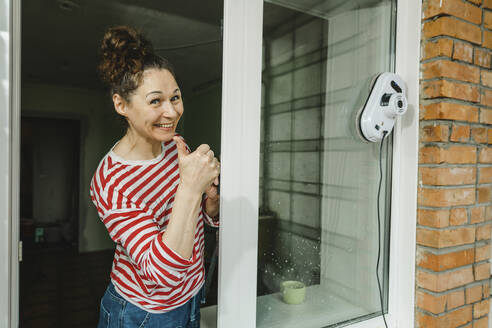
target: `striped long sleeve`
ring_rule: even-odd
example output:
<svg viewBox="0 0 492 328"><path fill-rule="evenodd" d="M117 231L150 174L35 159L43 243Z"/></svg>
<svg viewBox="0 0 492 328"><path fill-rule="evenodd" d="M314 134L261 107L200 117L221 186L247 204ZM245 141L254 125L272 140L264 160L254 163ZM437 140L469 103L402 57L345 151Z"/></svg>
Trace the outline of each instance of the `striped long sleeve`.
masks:
<svg viewBox="0 0 492 328"><path fill-rule="evenodd" d="M174 141L163 143L162 155L152 160L144 161L128 161L121 158L111 151L102 159L91 181L90 194L102 222L116 245L114 260L110 275L117 291L130 302L149 312L160 313L169 311L183 304L199 291L204 282L203 254L204 250L204 222L209 219L206 215L202 203L197 219L192 256L188 260L182 257L163 242L162 238L171 215L176 191L179 184L179 170L176 145Z"/></svg>
<svg viewBox="0 0 492 328"><path fill-rule="evenodd" d="M131 259L132 263L144 279L151 281L155 283L171 287L175 287L181 283L187 269L193 262L188 259L183 258L164 243L162 239L164 230L161 231L150 210L145 211L135 207L132 203L132 207L121 209L112 209L104 214L102 219L113 241L121 245Z"/></svg>

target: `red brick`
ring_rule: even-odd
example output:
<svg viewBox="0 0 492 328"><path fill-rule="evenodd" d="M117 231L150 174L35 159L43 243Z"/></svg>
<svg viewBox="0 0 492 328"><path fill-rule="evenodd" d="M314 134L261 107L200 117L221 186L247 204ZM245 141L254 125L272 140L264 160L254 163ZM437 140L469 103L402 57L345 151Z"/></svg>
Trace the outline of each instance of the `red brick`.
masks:
<svg viewBox="0 0 492 328"><path fill-rule="evenodd" d="M476 264L474 267L474 273L475 279L476 281L481 280L489 279L490 277L490 263L486 262L487 263Z"/></svg>
<svg viewBox="0 0 492 328"><path fill-rule="evenodd" d="M438 19L424 23L423 30L423 35L424 39L428 39L436 36L445 35L458 38L467 41L477 44L481 44L482 39L480 27L469 23L458 20L452 17L440 17Z"/></svg>
<svg viewBox="0 0 492 328"><path fill-rule="evenodd" d="M483 26L488 29L492 29L492 12L488 11L484 11L483 14Z"/></svg>
<svg viewBox="0 0 492 328"><path fill-rule="evenodd" d="M489 324L488 317L484 317L479 319L478 319L473 322L473 328L489 328Z"/></svg>
<svg viewBox="0 0 492 328"><path fill-rule="evenodd" d="M436 40L430 40L424 43L423 47L423 51L422 60L436 57L441 56L451 57L453 49L453 41L449 39L440 39Z"/></svg>
<svg viewBox="0 0 492 328"><path fill-rule="evenodd" d="M489 52L476 48L474 54L474 64L478 65L479 66L487 68L490 68L491 60L491 55Z"/></svg>
<svg viewBox="0 0 492 328"><path fill-rule="evenodd" d="M471 106L463 105L459 104L442 102L432 103L421 107L420 119L425 120L441 119L459 121L478 122L478 108Z"/></svg>
<svg viewBox="0 0 492 328"><path fill-rule="evenodd" d="M434 163L444 163L445 161L445 157L446 149L444 149L439 147L431 146L429 147L421 147L419 150L419 163L425 163L423 164Z"/></svg>
<svg viewBox="0 0 492 328"><path fill-rule="evenodd" d="M467 304L475 303L481 300L482 298L482 285L476 285L474 286L468 287L467 286L465 291L466 301Z"/></svg>
<svg viewBox="0 0 492 328"><path fill-rule="evenodd" d="M478 223L486 221L485 220L485 207L476 207L470 209L470 223L475 224L473 223Z"/></svg>
<svg viewBox="0 0 492 328"><path fill-rule="evenodd" d="M479 318L489 313L489 309L490 305L489 304L489 300L484 300L480 302L473 305L473 317L475 318Z"/></svg>
<svg viewBox="0 0 492 328"><path fill-rule="evenodd" d="M472 320L472 306L466 306L439 316L435 316L427 314L420 312L416 312L416 328L456 328L464 325Z"/></svg>
<svg viewBox="0 0 492 328"><path fill-rule="evenodd" d="M437 210L417 209L417 218L418 224L426 226L439 228L448 226L450 217L450 214L449 210Z"/></svg>
<svg viewBox="0 0 492 328"><path fill-rule="evenodd" d="M476 142L477 143L487 143L488 139L487 136L487 129L485 128L480 127L478 128L472 128L471 133L472 141Z"/></svg>
<svg viewBox="0 0 492 328"><path fill-rule="evenodd" d="M456 60L466 61L467 62L472 63L473 61L473 46L467 43L458 41L454 41L454 46L452 58Z"/></svg>
<svg viewBox="0 0 492 328"><path fill-rule="evenodd" d="M490 297L490 285L488 281L484 283L483 284L483 294L482 298L484 298L485 299Z"/></svg>
<svg viewBox="0 0 492 328"><path fill-rule="evenodd" d="M481 109L480 112L480 123L491 124L492 124L492 110L485 109Z"/></svg>
<svg viewBox="0 0 492 328"><path fill-rule="evenodd" d="M492 0L484 0L483 3L483 8L492 9Z"/></svg>
<svg viewBox="0 0 492 328"><path fill-rule="evenodd" d="M468 249L459 251L446 253L442 254L435 254L424 249L418 248L417 253L417 265L421 267L437 272L441 272L446 270L453 269L463 266L473 264L475 261L475 249L473 248Z"/></svg>
<svg viewBox="0 0 492 328"><path fill-rule="evenodd" d="M475 236L477 241L482 240L490 240L491 236L491 224L485 224L487 225L479 226L477 227Z"/></svg>
<svg viewBox="0 0 492 328"><path fill-rule="evenodd" d="M491 72L487 70L482 70L481 73L481 84L488 87L492 87L492 72Z"/></svg>
<svg viewBox="0 0 492 328"><path fill-rule="evenodd" d="M485 221L487 221L492 220L492 206L487 206L486 208L485 217Z"/></svg>
<svg viewBox="0 0 492 328"><path fill-rule="evenodd" d="M471 167L439 168L435 168L423 167L420 168L421 178L422 183L426 185L441 185L439 186L448 185L475 184L476 175L476 169Z"/></svg>
<svg viewBox="0 0 492 328"><path fill-rule="evenodd" d="M482 148L481 150L480 148L479 158L479 162L482 163L492 163L492 148Z"/></svg>
<svg viewBox="0 0 492 328"><path fill-rule="evenodd" d="M479 68L464 64L447 60L438 60L429 62L422 65L422 71L424 79L429 79L443 77L454 79L462 81L475 83L479 83L480 79L480 73ZM471 57L471 52L470 53L470 59Z"/></svg>
<svg viewBox="0 0 492 328"><path fill-rule="evenodd" d="M482 46L489 49L492 49L492 31L484 30L483 31L483 41Z"/></svg>
<svg viewBox="0 0 492 328"><path fill-rule="evenodd" d="M428 81L422 83L423 91L423 95L425 99L439 98L443 97L463 100L473 102L479 102L480 96L479 89L475 86L444 80L438 80L436 81Z"/></svg>
<svg viewBox="0 0 492 328"><path fill-rule="evenodd" d="M478 201L478 203L482 204L491 202L491 192L490 187L484 186L477 188L478 196L477 195Z"/></svg>
<svg viewBox="0 0 492 328"><path fill-rule="evenodd" d="M463 268L448 272L438 273L431 273L417 269L417 277L416 281L418 286L429 290L435 292L441 292L463 286L473 282L473 271L471 266Z"/></svg>
<svg viewBox="0 0 492 328"><path fill-rule="evenodd" d="M454 208L450 210L450 214L449 223L453 226L466 224L468 221L468 217L467 212L465 208Z"/></svg>
<svg viewBox="0 0 492 328"><path fill-rule="evenodd" d="M486 261L484 260L489 260L491 256L491 251L490 244L486 245L480 246L476 248L475 257L475 262Z"/></svg>
<svg viewBox="0 0 492 328"><path fill-rule="evenodd" d="M487 138L487 142L488 144L492 144L492 129L488 128L487 131L488 136Z"/></svg>
<svg viewBox="0 0 492 328"><path fill-rule="evenodd" d="M451 146L447 148L444 148L432 146L428 146L426 147L421 147L419 150L419 163L426 164L434 163L436 164L440 163L459 164L469 164L476 163L476 147L470 146Z"/></svg>
<svg viewBox="0 0 492 328"><path fill-rule="evenodd" d="M446 125L429 125L421 127L420 134L420 140L423 142L428 142L447 141L449 136L449 127Z"/></svg>
<svg viewBox="0 0 492 328"><path fill-rule="evenodd" d="M481 9L471 4L462 1L450 0L428 0L423 3L423 18L426 19L434 17L440 15L448 15L461 18L465 20L469 21L475 24L480 24L482 19L482 13Z"/></svg>
<svg viewBox="0 0 492 328"><path fill-rule="evenodd" d="M450 141L457 142L466 142L469 140L470 134L470 127L465 125L455 125L453 124L452 128L452 132L450 137Z"/></svg>
<svg viewBox="0 0 492 328"><path fill-rule="evenodd" d="M462 290L458 290L447 294L446 300L447 306L447 310L450 310L456 308L465 304L464 299L464 291Z"/></svg>
<svg viewBox="0 0 492 328"><path fill-rule="evenodd" d="M415 295L417 307L423 309L432 313L438 314L444 312L446 305L446 295L435 295L418 290Z"/></svg>
<svg viewBox="0 0 492 328"><path fill-rule="evenodd" d="M482 89L481 103L482 104L486 106L492 107L492 90Z"/></svg>
<svg viewBox="0 0 492 328"><path fill-rule="evenodd" d="M417 244L430 247L439 248L455 246L469 244L475 242L475 228L471 227L462 227L454 229L438 230L431 230L419 227L417 230Z"/></svg>
<svg viewBox="0 0 492 328"><path fill-rule="evenodd" d="M492 167L482 167L480 168L479 169L479 183L492 183Z"/></svg>
<svg viewBox="0 0 492 328"><path fill-rule="evenodd" d="M418 195L418 199L419 205L423 206L440 207L454 206L467 205L471 205L475 203L475 188L461 188L439 189L420 188Z"/></svg>

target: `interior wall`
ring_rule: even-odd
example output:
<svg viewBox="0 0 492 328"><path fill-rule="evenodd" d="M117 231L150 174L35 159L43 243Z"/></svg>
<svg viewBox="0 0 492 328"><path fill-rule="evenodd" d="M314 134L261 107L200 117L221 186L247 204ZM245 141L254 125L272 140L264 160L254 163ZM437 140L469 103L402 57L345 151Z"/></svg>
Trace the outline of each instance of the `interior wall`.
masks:
<svg viewBox="0 0 492 328"><path fill-rule="evenodd" d="M184 121L179 124L184 123L186 127L184 130L184 136L189 146L194 150L201 144L208 144L214 152L216 156L220 155L221 119L221 115L222 87L220 81L200 91L196 91L188 96L185 94L183 95L184 109Z"/></svg>
<svg viewBox="0 0 492 328"><path fill-rule="evenodd" d="M39 84L27 84L22 86L22 114L29 116L80 119L81 123L81 134L80 138L81 146L80 160L79 221L79 252L87 252L114 248L114 245L99 218L96 210L90 199L89 188L91 178L99 162L123 133L124 127L112 109L108 95L101 91L55 85Z"/></svg>

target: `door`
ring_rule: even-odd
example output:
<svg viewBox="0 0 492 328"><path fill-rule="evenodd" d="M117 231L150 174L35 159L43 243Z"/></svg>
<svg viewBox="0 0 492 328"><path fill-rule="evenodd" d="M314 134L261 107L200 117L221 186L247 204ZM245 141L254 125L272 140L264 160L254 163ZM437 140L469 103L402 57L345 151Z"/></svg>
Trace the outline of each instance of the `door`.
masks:
<svg viewBox="0 0 492 328"><path fill-rule="evenodd" d="M396 125L392 141L385 146L385 196L382 202L384 230L389 229L390 240L381 239L382 249L390 254L382 258L383 304L388 304L387 313L390 326L413 327L413 307L417 142L420 2L399 0L396 8L392 1L296 1L226 0L224 6L224 43L222 127L221 225L217 327L244 327L288 325L296 321L293 312L305 307L310 326L318 327L343 323L355 327L382 327L382 319L378 312L374 279L353 272L350 267L374 267L375 261L364 259L375 248L374 220L368 219L375 206L374 200L363 199L363 189L372 190L375 180L351 193L357 181L350 173L355 169L374 173L374 161L362 167L354 166L366 157L356 153L357 149L374 157L375 146L358 146L349 114L354 111L342 112L339 108L356 108L355 100L361 100L370 75L380 69L396 70L407 81L410 112ZM4 136L0 142L3 157L0 163L0 172L3 180L1 193L3 234L0 257L5 265L1 275L0 290L9 297L0 302L2 326L18 327L18 223L19 165L20 1L2 1L0 11L5 19L0 20L0 55L1 103L11 111L3 111L0 122ZM268 287L269 278L259 274L258 269L271 267L278 272L280 255L285 249L297 251L299 243L306 243L309 254L299 254L286 260L314 260L294 266L309 272L291 277L303 282L306 288L331 288L333 294L323 293L319 307L309 306L314 294L308 290L302 304L289 306L280 298L278 282ZM350 54L352 37L360 33L359 41L369 41L372 36L378 38L377 30L396 35L396 50L389 40L384 49L381 44L368 42L359 52ZM347 300L349 304L334 316L332 306L340 306L341 302L330 303L330 296ZM371 280L367 295L355 300L353 291L364 290L364 279ZM383 53L384 61L367 62L363 54ZM291 35L287 43L272 38L283 30ZM274 248L273 258L266 258L259 252L264 247ZM389 11L390 17L380 17L371 8ZM280 70L291 77L272 82ZM337 285L351 284L352 291L335 290ZM353 56L354 67L345 59L333 60L344 55ZM343 220L346 213L351 213L350 226ZM336 273L337 265L352 276ZM365 71L365 80L361 79L357 70ZM289 104L290 108L275 112L284 104ZM358 25L346 28L354 18ZM267 41L276 42L278 46L267 46ZM286 15L289 11L295 13L295 19ZM359 313L353 303L363 306ZM330 279L336 282L334 287L329 286ZM350 75L336 75L350 70ZM316 63L321 69L309 68ZM295 79L303 76L303 84ZM341 252L352 254L346 258ZM308 210L304 217L298 214ZM298 149L306 153L299 156ZM374 27L365 31L364 26Z"/></svg>

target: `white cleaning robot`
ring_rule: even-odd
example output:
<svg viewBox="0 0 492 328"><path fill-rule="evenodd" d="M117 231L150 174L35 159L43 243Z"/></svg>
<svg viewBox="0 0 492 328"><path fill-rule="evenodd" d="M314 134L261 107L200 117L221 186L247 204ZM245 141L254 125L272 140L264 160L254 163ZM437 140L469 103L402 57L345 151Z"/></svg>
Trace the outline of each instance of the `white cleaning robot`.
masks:
<svg viewBox="0 0 492 328"><path fill-rule="evenodd" d="M392 131L397 116L401 116L406 112L408 104L406 97L406 85L399 75L387 71L376 76L371 85L370 93L365 104L358 113L356 121L357 130L363 140L371 142L379 142L388 134Z"/></svg>

